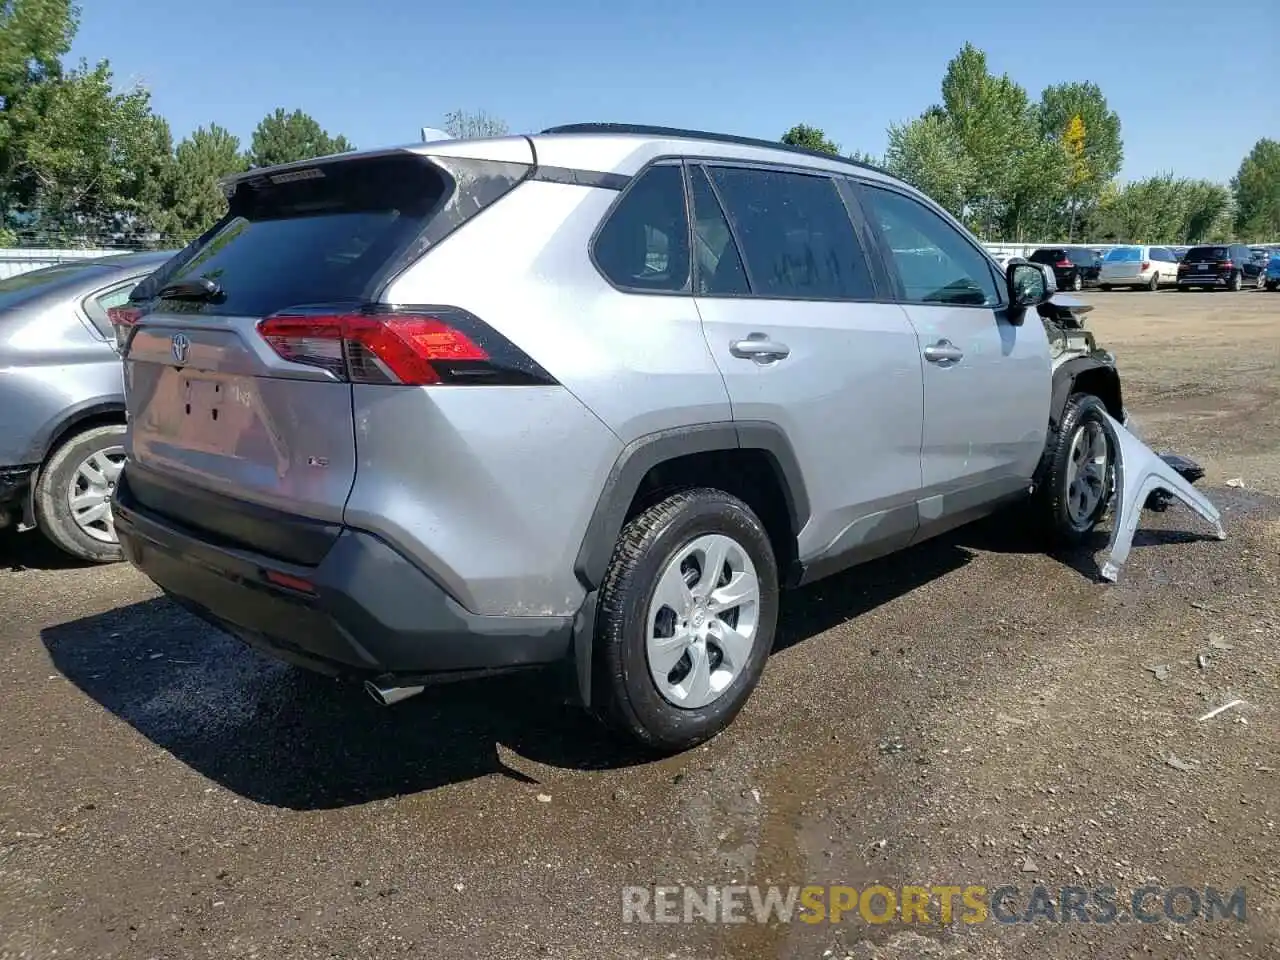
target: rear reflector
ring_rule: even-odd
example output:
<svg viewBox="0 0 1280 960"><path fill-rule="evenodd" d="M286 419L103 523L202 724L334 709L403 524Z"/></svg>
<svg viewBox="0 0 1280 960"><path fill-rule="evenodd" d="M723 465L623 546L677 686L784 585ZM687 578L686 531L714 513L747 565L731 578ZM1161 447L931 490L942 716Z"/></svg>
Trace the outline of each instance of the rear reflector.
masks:
<svg viewBox="0 0 1280 960"><path fill-rule="evenodd" d="M315 594L314 585L306 579L278 571L268 569L263 571L266 580L274 585L305 594Z"/></svg>
<svg viewBox="0 0 1280 960"><path fill-rule="evenodd" d="M123 351L128 342L130 332L138 322L142 313L139 308L127 306L118 306L107 309L108 317L113 327L117 349Z"/></svg>
<svg viewBox="0 0 1280 960"><path fill-rule="evenodd" d="M332 312L320 310L286 310L261 320L257 326L260 335L284 361L327 369L339 379L346 382L416 386L451 384L521 384L554 382L540 366L476 318L455 308L420 309L375 307L361 312Z"/></svg>

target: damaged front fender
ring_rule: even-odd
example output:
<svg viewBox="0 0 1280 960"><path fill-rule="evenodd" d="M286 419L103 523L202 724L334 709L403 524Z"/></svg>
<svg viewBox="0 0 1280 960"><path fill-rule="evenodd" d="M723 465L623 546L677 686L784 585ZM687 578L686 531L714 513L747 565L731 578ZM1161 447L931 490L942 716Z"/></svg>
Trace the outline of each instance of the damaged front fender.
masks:
<svg viewBox="0 0 1280 960"><path fill-rule="evenodd" d="M1115 491L1113 502L1113 527L1107 556L1100 569L1101 577L1113 583L1118 579L1120 569L1127 559L1143 508L1155 493L1163 493L1180 500L1214 526L1219 540L1227 538L1218 509L1185 479L1172 464L1154 452L1116 419L1108 415L1105 423L1114 453Z"/></svg>

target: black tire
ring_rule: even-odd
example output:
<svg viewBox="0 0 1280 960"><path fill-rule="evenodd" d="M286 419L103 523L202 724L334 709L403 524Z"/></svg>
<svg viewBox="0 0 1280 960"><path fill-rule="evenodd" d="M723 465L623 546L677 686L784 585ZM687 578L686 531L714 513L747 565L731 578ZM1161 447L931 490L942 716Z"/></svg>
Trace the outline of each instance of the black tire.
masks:
<svg viewBox="0 0 1280 960"><path fill-rule="evenodd" d="M1099 289L1104 292L1110 292L1112 288L1111 284L1100 284Z"/></svg>
<svg viewBox="0 0 1280 960"><path fill-rule="evenodd" d="M779 588L775 557L764 526L746 503L724 492L706 487L679 492L646 509L626 524L618 540L599 593L597 610L593 712L610 727L646 748L666 754L684 751L710 738L729 725L756 686L772 648L776 626ZM675 705L662 695L650 674L646 649L648 608L664 568L678 550L704 534L721 534L734 538L754 564L759 582L757 633L746 663L723 694L703 707L689 710Z"/></svg>
<svg viewBox="0 0 1280 960"><path fill-rule="evenodd" d="M1235 272L1229 282L1229 290L1232 292L1240 292L1243 288L1243 274L1240 272Z"/></svg>
<svg viewBox="0 0 1280 960"><path fill-rule="evenodd" d="M1084 523L1075 523L1070 514L1068 504L1068 469L1072 447L1076 437L1090 423L1104 424L1107 409L1102 400L1091 394L1075 393L1068 398L1056 434L1050 436L1041 464L1034 508L1049 540L1055 545L1074 546L1085 541L1107 511L1114 482L1115 451L1109 435L1105 433L1108 453L1107 488L1095 509Z"/></svg>
<svg viewBox="0 0 1280 960"><path fill-rule="evenodd" d="M1280 282L1272 281L1268 281L1266 284L1266 290L1273 292L1280 288Z"/></svg>
<svg viewBox="0 0 1280 960"><path fill-rule="evenodd" d="M1153 292L1158 291L1160 279L1159 273L1158 271L1153 274L1151 279L1146 286L1147 291Z"/></svg>
<svg viewBox="0 0 1280 960"><path fill-rule="evenodd" d="M76 558L96 563L113 563L122 559L122 552L118 542L106 542L94 539L77 524L72 514L67 492L80 464L95 452L123 445L126 429L123 425L112 424L89 428L68 438L51 454L41 469L34 493L34 503L37 527L57 547Z"/></svg>
<svg viewBox="0 0 1280 960"><path fill-rule="evenodd" d="M1072 291L1077 292L1081 291L1083 288L1083 281L1079 273L1073 275L1071 286Z"/></svg>

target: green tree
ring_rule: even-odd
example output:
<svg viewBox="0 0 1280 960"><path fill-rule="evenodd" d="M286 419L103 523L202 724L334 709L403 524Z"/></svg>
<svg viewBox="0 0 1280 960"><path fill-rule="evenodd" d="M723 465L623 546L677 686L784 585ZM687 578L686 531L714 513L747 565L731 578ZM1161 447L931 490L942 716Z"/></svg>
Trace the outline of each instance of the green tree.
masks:
<svg viewBox="0 0 1280 960"><path fill-rule="evenodd" d="M251 167L266 167L351 151L355 147L341 135L330 136L313 117L299 110L289 113L278 107L273 113L263 118L253 132L248 157Z"/></svg>
<svg viewBox="0 0 1280 960"><path fill-rule="evenodd" d="M1258 141L1243 161L1231 183L1236 205L1236 223L1238 235L1254 242L1269 242L1280 238L1280 141L1263 138Z"/></svg>
<svg viewBox="0 0 1280 960"><path fill-rule="evenodd" d="M83 62L78 69L29 91L12 113L13 134L10 194L28 213L38 217L40 229L57 231L69 239L107 233L132 234L147 228L158 194L157 179L163 176L168 152L167 131L150 112L150 94L142 87L115 93L109 64L104 60L91 70Z"/></svg>
<svg viewBox="0 0 1280 960"><path fill-rule="evenodd" d="M822 129L804 124L798 124L791 128L780 138L780 142L787 145L838 156L840 152L840 147L828 138Z"/></svg>
<svg viewBox="0 0 1280 960"><path fill-rule="evenodd" d="M226 201L219 184L221 178L243 171L247 166L247 159L241 154L239 139L215 123L206 128L200 127L178 145L165 191L165 213L161 221L162 232L173 237L184 239L197 235L212 226L226 211Z"/></svg>
<svg viewBox="0 0 1280 960"><path fill-rule="evenodd" d="M62 75L61 57L69 50L77 28L78 12L70 0L0 0L0 215L7 218L18 201L12 181L16 174L16 120L33 92Z"/></svg>
<svg viewBox="0 0 1280 960"><path fill-rule="evenodd" d="M1067 83L1048 87L1043 91L1036 111L1040 133L1043 138L1058 142L1067 156L1065 195L1067 240L1074 239L1076 227L1098 203L1103 187L1118 174L1123 161L1123 146L1119 116L1110 109L1101 89L1093 83Z"/></svg>
<svg viewBox="0 0 1280 960"><path fill-rule="evenodd" d="M1232 236L1234 204L1231 192L1225 185L1207 180L1195 180L1185 182L1186 209L1185 218L1178 238L1179 242L1189 244L1205 241L1209 242L1229 240Z"/></svg>
<svg viewBox="0 0 1280 960"><path fill-rule="evenodd" d="M888 146L884 160L886 170L918 188L958 218L964 218L976 173L975 166L966 152L949 118L936 112L926 114L906 124L892 124L888 132Z"/></svg>
<svg viewBox="0 0 1280 960"><path fill-rule="evenodd" d="M483 111L471 112L458 109L449 112L445 115L444 128L450 137L457 139L473 139L504 136L509 132L506 122Z"/></svg>

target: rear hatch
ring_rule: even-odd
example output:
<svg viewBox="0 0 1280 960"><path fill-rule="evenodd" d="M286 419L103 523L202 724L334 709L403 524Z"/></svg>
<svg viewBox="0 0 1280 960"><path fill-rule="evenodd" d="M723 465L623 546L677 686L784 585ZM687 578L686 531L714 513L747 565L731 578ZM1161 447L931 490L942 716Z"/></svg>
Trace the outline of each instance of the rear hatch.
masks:
<svg viewBox="0 0 1280 960"><path fill-rule="evenodd" d="M356 432L352 410L352 379L395 380L378 358L386 343L373 340L371 352L341 335L372 308L387 281L473 214L517 184L529 168L520 164L429 158L406 150L255 171L229 185L229 211L219 224L137 287L128 307L112 312L125 361L126 399L130 417L128 491L140 505L231 542L302 563L317 560L315 542L291 557L286 537L256 537L244 516L263 516L262 509L316 521L336 535L356 473ZM220 497L212 510L206 491L246 505L238 517ZM186 501L174 492L190 489Z"/></svg>
<svg viewBox="0 0 1280 960"><path fill-rule="evenodd" d="M1104 258L1099 271L1099 278L1102 282L1133 281L1140 279L1145 268L1149 267L1149 262L1143 262L1143 250L1138 247L1116 247L1109 251Z"/></svg>
<svg viewBox="0 0 1280 960"><path fill-rule="evenodd" d="M1216 277L1222 272L1229 270L1227 264L1230 259L1230 248L1224 245L1192 247L1183 258L1180 274L1183 278L1192 279L1197 276Z"/></svg>

